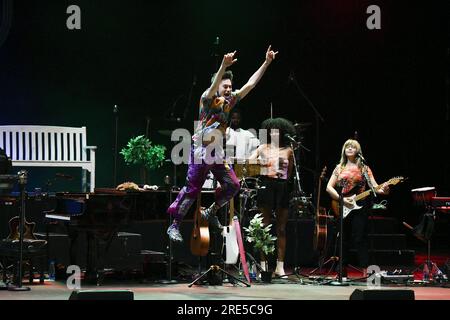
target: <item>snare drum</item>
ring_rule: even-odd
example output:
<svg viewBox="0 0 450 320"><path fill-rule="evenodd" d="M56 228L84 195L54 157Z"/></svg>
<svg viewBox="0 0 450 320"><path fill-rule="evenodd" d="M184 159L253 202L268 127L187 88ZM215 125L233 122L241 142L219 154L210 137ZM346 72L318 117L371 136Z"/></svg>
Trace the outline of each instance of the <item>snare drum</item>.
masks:
<svg viewBox="0 0 450 320"><path fill-rule="evenodd" d="M435 187L425 187L421 188L413 189L411 191L413 199L415 204L419 206L427 206L431 205L431 201L433 197L436 197L437 193L435 189Z"/></svg>

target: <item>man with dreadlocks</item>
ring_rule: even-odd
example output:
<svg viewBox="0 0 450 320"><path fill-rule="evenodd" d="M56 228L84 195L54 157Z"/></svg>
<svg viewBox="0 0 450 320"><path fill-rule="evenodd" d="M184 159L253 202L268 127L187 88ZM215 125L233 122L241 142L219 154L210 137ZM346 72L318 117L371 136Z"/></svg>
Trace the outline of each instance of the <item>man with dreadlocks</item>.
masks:
<svg viewBox="0 0 450 320"><path fill-rule="evenodd" d="M197 128L192 138L193 142L188 169L186 183L175 200L168 209L168 213L173 217L173 222L166 231L171 241L183 241L179 228L181 222L201 190L210 170L220 183L220 188L216 189L215 202L208 208L202 211L202 217L207 220L214 229L220 229L221 225L216 216L216 212L232 198L239 190L240 184L233 170L224 162L225 158L223 153L222 140L216 138L220 136L224 137L228 122L230 113L237 103L242 99L255 87L278 52L274 52L269 45L265 56L265 60L258 69L241 89L232 91L232 83L233 73L225 70L236 62L235 56L236 51L224 55L222 62L217 73L213 76L211 85L203 94L200 101L199 120ZM209 144L215 144L218 148L214 147L213 152L209 152Z"/></svg>
<svg viewBox="0 0 450 320"><path fill-rule="evenodd" d="M288 180L291 175L293 168L293 159L294 153L285 136L286 134L295 135L295 129L293 125L289 120L282 118L266 119L262 124L262 128L267 130L268 137L267 142L260 145L250 159L258 159L262 165L261 172L261 181L258 193L257 200L259 210L263 213L263 222L266 226L270 223L273 211L275 211L276 217L277 251L277 262L275 275L286 278L284 267L284 262L286 247L286 226L288 218L289 199L288 184ZM268 267L267 261L261 260L261 266L263 271L267 271Z"/></svg>

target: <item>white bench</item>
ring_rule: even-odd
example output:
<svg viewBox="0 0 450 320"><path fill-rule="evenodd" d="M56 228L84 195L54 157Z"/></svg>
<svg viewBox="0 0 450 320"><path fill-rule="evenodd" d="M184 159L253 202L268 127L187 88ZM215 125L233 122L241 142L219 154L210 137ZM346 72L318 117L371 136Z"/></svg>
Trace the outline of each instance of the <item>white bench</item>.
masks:
<svg viewBox="0 0 450 320"><path fill-rule="evenodd" d="M15 125L11 126L0 126L0 148L4 149L7 155L11 158L13 166L28 167L82 167L82 191L87 192L87 172L90 172L90 192L93 192L95 187L95 156L96 146L86 146L86 127L35 126L33 125Z"/></svg>

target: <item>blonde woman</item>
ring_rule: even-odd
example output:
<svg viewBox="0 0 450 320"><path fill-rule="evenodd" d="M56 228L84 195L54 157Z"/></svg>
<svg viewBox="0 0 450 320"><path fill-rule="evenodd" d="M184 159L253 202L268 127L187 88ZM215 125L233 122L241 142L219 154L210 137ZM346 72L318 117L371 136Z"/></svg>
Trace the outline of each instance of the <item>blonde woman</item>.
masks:
<svg viewBox="0 0 450 320"><path fill-rule="evenodd" d="M360 194L369 188L373 188L377 194L387 194L389 191L387 185L377 189L378 185L371 170L365 163L360 144L357 140L349 139L343 145L339 164L335 168L327 185L327 191L333 200L339 201L339 194L337 190L341 191L343 196L344 206L351 208L354 204L351 195ZM362 208L352 211L344 221L343 242L344 246L343 263L345 267L348 254L349 241L351 241L357 251L358 262L365 276L367 267L369 263L368 244L368 214L372 204L372 199L369 197L359 204ZM343 276L346 277L346 269L343 269Z"/></svg>

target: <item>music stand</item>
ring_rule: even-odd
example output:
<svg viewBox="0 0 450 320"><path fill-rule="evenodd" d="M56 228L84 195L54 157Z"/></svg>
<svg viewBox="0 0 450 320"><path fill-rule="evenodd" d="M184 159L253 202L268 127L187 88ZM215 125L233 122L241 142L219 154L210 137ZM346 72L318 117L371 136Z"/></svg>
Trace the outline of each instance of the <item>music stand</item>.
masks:
<svg viewBox="0 0 450 320"><path fill-rule="evenodd" d="M442 273L435 263L431 259L431 239L434 228L435 211L432 205L432 198L436 196L436 191L434 187L425 187L411 190L415 204L420 207L424 207L425 211L420 223L414 227L403 221L404 226L411 230L414 236L427 244L427 260L412 271L412 273L421 270L424 277L424 281L433 280L433 272Z"/></svg>
<svg viewBox="0 0 450 320"><path fill-rule="evenodd" d="M30 291L30 287L22 286L23 270L23 242L24 234L25 212L25 202L26 194L25 187L27 183L27 171L22 170L15 176L7 175L2 175L7 178L6 180L13 181L17 181L19 185L20 190L21 202L20 219L19 230L19 257L17 271L18 272L17 279L17 285L9 285L8 288L9 291ZM0 174L0 181L2 181L2 177Z"/></svg>

